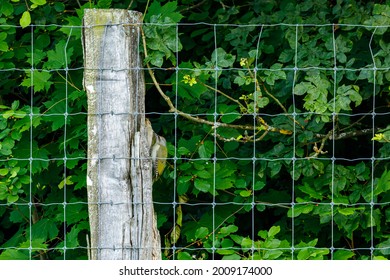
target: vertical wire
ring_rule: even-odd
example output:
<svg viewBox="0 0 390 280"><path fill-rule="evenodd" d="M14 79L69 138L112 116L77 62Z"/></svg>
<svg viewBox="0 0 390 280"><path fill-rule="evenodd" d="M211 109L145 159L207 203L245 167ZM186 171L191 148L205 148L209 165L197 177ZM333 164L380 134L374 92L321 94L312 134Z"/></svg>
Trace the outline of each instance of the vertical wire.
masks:
<svg viewBox="0 0 390 280"><path fill-rule="evenodd" d="M256 172L256 159L257 161L256 154L256 126L257 128L256 121L257 113L258 112L254 111L253 116L253 128L254 126L253 135L254 135L253 142L253 146L252 169L252 204L252 209L251 207L252 215L251 219L252 221L252 260L254 259L255 241L255 194ZM261 25L261 28L258 37L257 45L256 50L256 54L254 72L255 81L254 86L254 91L256 94L258 84L257 83L257 73L258 69L257 67L258 63L259 51L260 43L264 25ZM257 108L257 96L255 93L254 104L254 108Z"/></svg>
<svg viewBox="0 0 390 280"><path fill-rule="evenodd" d="M295 233L294 209L295 203L295 174L296 156L295 158L296 152L296 120L297 112L296 114L295 93L295 84L297 79L297 75L299 68L297 67L298 61L298 30L299 24L296 24L295 29L295 44L294 67L294 75L292 87L292 91L293 115L293 146L292 169L292 196L291 200L292 218L291 216L292 222L292 232L291 249L292 259L294 259L295 243L294 245Z"/></svg>
<svg viewBox="0 0 390 280"><path fill-rule="evenodd" d="M32 186L33 152L33 119L34 115L33 111L34 101L33 97L34 95L34 25L31 25L31 67L30 71L31 75L30 90L30 144L29 167L30 171L29 174L30 178L29 189L29 228L30 226L29 235L29 259L32 260L32 228L33 224L32 217L32 208L33 204L32 199Z"/></svg>
<svg viewBox="0 0 390 280"><path fill-rule="evenodd" d="M371 141L372 143L371 172L371 190L370 213L370 229L371 239L370 256L372 260L374 256L374 231L373 227L374 223L373 213L374 209L373 209L375 204L374 201L374 183L375 177L374 179L375 163L376 160L375 155L375 141ZM370 39L369 44L369 48L371 56L373 63L373 94L372 101L373 105L371 116L372 114L372 137L376 136L375 135L375 118L376 114L375 109L376 101L375 96L376 98L376 79L377 69L372 48L372 43L373 39L378 27L376 27L373 32Z"/></svg>
<svg viewBox="0 0 390 280"><path fill-rule="evenodd" d="M140 42L140 33L138 30L137 37L137 47L136 51L137 53L136 55L137 59L136 63L136 67L133 67L133 65L129 65L130 67L130 71L136 71L136 83L135 88L137 93L139 92L139 82L140 62L139 52ZM136 128L140 126L140 124L138 124L139 119L138 117L142 109L138 108L139 103L138 100L138 95L139 94L135 94L135 112L133 112L133 117L135 117L135 126ZM134 28L136 28L136 24L133 28L132 26L131 29ZM131 34L131 30L129 33ZM145 110L143 113L145 114ZM134 24L134 23L135 22L131 23ZM130 103L131 105L131 100ZM130 157L131 159L131 154Z"/></svg>
<svg viewBox="0 0 390 280"><path fill-rule="evenodd" d="M331 258L333 261L334 251L334 198L335 176L335 138L336 116L336 105L337 83L337 52L335 36L335 23L332 26L332 33L333 55L333 62L334 66L333 75L334 84L333 89L333 101L332 124L332 155L331 160L332 164L331 169L332 174L331 175L332 180L331 183L331 245L330 249L331 253Z"/></svg>
<svg viewBox="0 0 390 280"><path fill-rule="evenodd" d="M68 77L69 73L67 55L67 49L71 35L72 35L73 28L71 28L69 33L68 38L64 47L65 65L65 102L64 125L64 144L63 142L64 156L63 160L64 162L64 185L63 189L64 195L63 207L64 211L63 216L64 214L64 224L63 228L64 240L64 259L66 259L66 251L67 247L66 246L67 242L66 227L66 214L67 198L66 194L67 190L67 152L66 148L67 136L67 129L68 107Z"/></svg>
<svg viewBox="0 0 390 280"><path fill-rule="evenodd" d="M178 115L176 111L174 114L174 148L175 146L174 153L174 175L173 198L173 216L174 220L173 223L173 233L175 237L176 235L176 215L177 199L176 195L177 191L177 145L177 139ZM180 25L176 24L176 58L175 81L175 108L178 108L178 93L179 73L180 68L179 65L179 29L178 31L179 26ZM173 244L173 259L175 259L175 256L176 244Z"/></svg>
<svg viewBox="0 0 390 280"><path fill-rule="evenodd" d="M217 38L217 25L215 24L213 25L214 29L214 35L215 57L215 81L214 102L215 102L214 109L214 128L213 126L214 134L214 146L213 169L213 186L212 219L212 230L213 228L212 235L212 258L214 261L215 257L215 233L216 229L215 222L215 210L216 204L215 200L216 186L216 174L217 152L216 146L217 140L217 109L218 111L217 104L217 100L218 94L217 96L218 84L218 73L219 69L218 64Z"/></svg>

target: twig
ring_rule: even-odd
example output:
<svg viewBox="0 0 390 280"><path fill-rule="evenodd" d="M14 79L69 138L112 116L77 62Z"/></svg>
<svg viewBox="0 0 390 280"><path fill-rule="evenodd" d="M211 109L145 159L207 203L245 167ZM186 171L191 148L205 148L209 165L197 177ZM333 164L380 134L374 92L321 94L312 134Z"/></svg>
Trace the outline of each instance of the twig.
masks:
<svg viewBox="0 0 390 280"><path fill-rule="evenodd" d="M220 90L214 88L198 80L197 80L199 83L208 88L224 96L234 102L238 104L241 110L246 112L247 111L244 105L243 105L237 100L226 94Z"/></svg>
<svg viewBox="0 0 390 280"><path fill-rule="evenodd" d="M302 130L305 130L304 126L297 121L297 120L290 116L290 115L287 110L281 102L273 95L269 92L263 82L262 84L263 88L266 94L272 98L282 109L286 114L287 117L294 122L299 126L300 126Z"/></svg>
<svg viewBox="0 0 390 280"><path fill-rule="evenodd" d="M204 0L192 6L185 8L181 10L180 9L180 13L188 11L196 8L202 5L208 1L206 0Z"/></svg>
<svg viewBox="0 0 390 280"><path fill-rule="evenodd" d="M131 7L134 1L135 0L131 0L131 2L129 4L127 9L129 10Z"/></svg>

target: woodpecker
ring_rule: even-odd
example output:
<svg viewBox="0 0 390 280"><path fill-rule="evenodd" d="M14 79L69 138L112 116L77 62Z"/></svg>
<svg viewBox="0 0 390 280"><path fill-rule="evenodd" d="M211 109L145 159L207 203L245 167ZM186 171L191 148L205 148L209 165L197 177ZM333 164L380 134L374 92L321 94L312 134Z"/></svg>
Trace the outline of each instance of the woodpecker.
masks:
<svg viewBox="0 0 390 280"><path fill-rule="evenodd" d="M153 165L153 170L154 180L152 181L156 181L162 174L164 170L166 165L167 151L166 142L165 138L156 134L155 133L156 140L154 144L151 149L151 154Z"/></svg>
<svg viewBox="0 0 390 280"><path fill-rule="evenodd" d="M166 142L165 138L156 134L153 130L150 121L146 118L145 122L147 130L147 139L150 146L150 155L152 160L153 178L153 182L157 181L157 180L162 174L164 170L166 165L167 153L167 149Z"/></svg>

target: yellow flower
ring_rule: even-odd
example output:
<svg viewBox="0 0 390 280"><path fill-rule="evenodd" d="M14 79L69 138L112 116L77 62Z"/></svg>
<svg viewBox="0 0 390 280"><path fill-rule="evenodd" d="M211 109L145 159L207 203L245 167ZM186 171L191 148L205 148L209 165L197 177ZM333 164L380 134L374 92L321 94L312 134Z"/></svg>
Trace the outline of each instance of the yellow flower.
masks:
<svg viewBox="0 0 390 280"><path fill-rule="evenodd" d="M370 140L375 140L379 141L383 139L384 137L383 133L378 133L380 134L375 134L375 136Z"/></svg>
<svg viewBox="0 0 390 280"><path fill-rule="evenodd" d="M190 84L188 85L193 86L195 84L197 84L197 82L195 78L190 76L191 75L186 75L184 76L182 81L186 84Z"/></svg>
<svg viewBox="0 0 390 280"><path fill-rule="evenodd" d="M241 58L240 61L240 66L244 67L248 62L247 58Z"/></svg>

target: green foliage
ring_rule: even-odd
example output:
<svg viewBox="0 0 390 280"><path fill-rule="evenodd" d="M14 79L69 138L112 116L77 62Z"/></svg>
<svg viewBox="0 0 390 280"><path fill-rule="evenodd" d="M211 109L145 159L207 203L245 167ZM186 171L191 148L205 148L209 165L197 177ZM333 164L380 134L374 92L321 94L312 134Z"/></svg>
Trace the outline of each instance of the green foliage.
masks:
<svg viewBox="0 0 390 280"><path fill-rule="evenodd" d="M148 55L145 60L145 62L150 62L153 66L161 67L165 58L170 60L174 66L176 64L176 60L175 53L181 50L182 46L177 37L176 24L182 19L182 15L176 11L177 7L177 1L169 2L162 6L155 0L150 6L144 19L148 23L144 28L144 33L147 40Z"/></svg>
<svg viewBox="0 0 390 280"><path fill-rule="evenodd" d="M188 197L188 202L181 206L182 223L181 237L175 246L184 248L176 251L178 259L365 259L371 255L369 251L358 251L354 248L368 248L371 240L380 245L371 258L383 258L388 238L386 234L389 202L387 173L389 162L387 107L390 77L386 72L390 61L385 61L389 43L385 37L387 29L345 25L341 23L362 24L385 22L386 5L355 4L339 1L332 8L328 2L303 1L299 4L286 0L282 9L273 1L250 3L247 11L243 5L207 3L183 19L187 22L202 22L246 24L276 24L257 28L247 25L230 26L198 24L188 28L184 25L177 30L184 49L178 53L180 72L172 74L157 73L161 82L170 81L174 89L166 92L176 103L179 110L218 124L210 126L179 121L177 149L171 149L171 158L179 157L176 170L166 171L165 178L155 189L155 199L169 202L159 192L176 179L177 193ZM171 209L157 206L159 215L166 216L166 222L161 227L161 232L169 236L173 227ZM164 122L162 133L169 136L175 129L166 122L171 119L162 116L154 123ZM380 129L374 138L370 113L374 105L376 113L375 129ZM158 66L175 67L176 63L167 56ZM372 155L372 140L380 143ZM337 21L340 25L315 25ZM173 258L172 252L165 251L166 258ZM308 22L312 25L283 25ZM209 201L216 202L215 207L207 207ZM383 70L373 71L374 64ZM330 138L333 134L338 138L333 142Z"/></svg>
<svg viewBox="0 0 390 280"><path fill-rule="evenodd" d="M390 185L390 142L388 116L390 78L389 3L376 4L345 1L250 1L244 5L231 1L183 1L121 1L117 0L75 1L16 0L0 4L0 239L0 259L87 259L86 236L89 230L86 198L86 97L82 87L81 21L84 8L131 8L145 13L143 30L146 42L145 63L155 68L154 74L179 111L203 119L199 123L171 116L164 100L157 100L158 93L147 75L148 97L158 101L147 104L155 131L167 139L170 159L168 167L153 188L155 207L163 243L169 247L163 252L166 259L369 259L384 259L389 257ZM198 24L177 26L178 22ZM172 212L172 202L175 197L176 203Z"/></svg>
<svg viewBox="0 0 390 280"><path fill-rule="evenodd" d="M52 1L35 0L33 1L13 1L8 4L2 2L0 14L1 41L0 62L1 67L0 126L0 151L1 155L0 168L0 210L2 218L0 222L0 248L0 259L64 259L86 259L86 250L65 250L69 248L76 248L86 246L86 234L89 230L88 221L85 174L86 170L86 97L81 84L83 71L66 69L81 67L82 57L79 27L38 26L27 28L30 24L64 24L72 18L65 13L65 4Z"/></svg>

